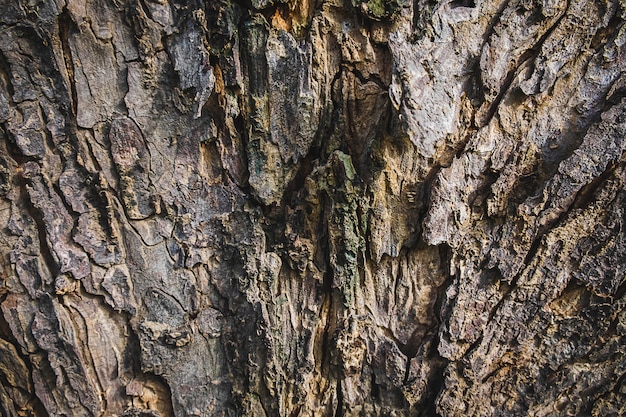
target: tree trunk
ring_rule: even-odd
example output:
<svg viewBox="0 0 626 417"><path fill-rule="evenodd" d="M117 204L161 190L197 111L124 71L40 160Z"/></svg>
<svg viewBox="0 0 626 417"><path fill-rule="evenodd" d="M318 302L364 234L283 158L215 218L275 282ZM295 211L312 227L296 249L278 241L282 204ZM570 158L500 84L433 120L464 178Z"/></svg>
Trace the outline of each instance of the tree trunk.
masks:
<svg viewBox="0 0 626 417"><path fill-rule="evenodd" d="M53 0L0 0L0 307L0 407L3 416L613 416L626 414L626 157L626 3L622 0Z"/></svg>

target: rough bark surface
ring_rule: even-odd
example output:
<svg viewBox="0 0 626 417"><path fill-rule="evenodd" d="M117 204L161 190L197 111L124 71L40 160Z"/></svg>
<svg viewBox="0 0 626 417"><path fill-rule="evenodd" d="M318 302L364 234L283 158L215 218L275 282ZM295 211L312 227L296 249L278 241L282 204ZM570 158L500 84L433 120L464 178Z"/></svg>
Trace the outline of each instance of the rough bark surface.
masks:
<svg viewBox="0 0 626 417"><path fill-rule="evenodd" d="M626 3L622 0L194 0L0 0L0 409L6 417L27 416L617 416L626 414L626 189Z"/></svg>

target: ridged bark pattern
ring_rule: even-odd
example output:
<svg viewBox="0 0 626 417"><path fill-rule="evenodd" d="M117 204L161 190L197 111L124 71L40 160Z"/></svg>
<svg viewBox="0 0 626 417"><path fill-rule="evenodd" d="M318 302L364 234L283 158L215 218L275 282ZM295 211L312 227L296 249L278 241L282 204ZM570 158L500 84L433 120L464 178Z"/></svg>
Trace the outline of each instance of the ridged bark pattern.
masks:
<svg viewBox="0 0 626 417"><path fill-rule="evenodd" d="M0 0L0 409L6 417L29 416L617 416L626 414L626 191L626 2L617 0Z"/></svg>

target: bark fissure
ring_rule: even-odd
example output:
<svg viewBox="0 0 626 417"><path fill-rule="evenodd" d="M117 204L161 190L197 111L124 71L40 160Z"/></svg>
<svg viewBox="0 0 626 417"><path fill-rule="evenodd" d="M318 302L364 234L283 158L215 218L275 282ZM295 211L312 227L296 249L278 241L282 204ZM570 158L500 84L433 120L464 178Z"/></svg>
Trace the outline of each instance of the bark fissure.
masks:
<svg viewBox="0 0 626 417"><path fill-rule="evenodd" d="M508 71L496 97L489 105L483 117L477 124L481 127L487 126L493 118L506 94L509 92L516 76L519 75L520 69L524 67L527 62L534 63L534 62L546 41L561 23L568 13L569 5L570 0L567 0L567 4L564 8L561 14L552 25L545 30L545 31L532 47L523 52L517 60L513 63L512 68Z"/></svg>
<svg viewBox="0 0 626 417"><path fill-rule="evenodd" d="M73 29L74 22L69 14L69 12L66 7L58 17L59 25L59 36L62 48L61 52L62 54L70 88L71 108L72 113L75 117L77 113L77 107L78 102L74 72L74 66L71 49L69 45L69 37Z"/></svg>
<svg viewBox="0 0 626 417"><path fill-rule="evenodd" d="M47 229L43 214L32 202L25 189L23 189L21 196L29 214L36 226L39 252L53 276L53 277L59 275L60 269L52 253L52 251L48 243Z"/></svg>

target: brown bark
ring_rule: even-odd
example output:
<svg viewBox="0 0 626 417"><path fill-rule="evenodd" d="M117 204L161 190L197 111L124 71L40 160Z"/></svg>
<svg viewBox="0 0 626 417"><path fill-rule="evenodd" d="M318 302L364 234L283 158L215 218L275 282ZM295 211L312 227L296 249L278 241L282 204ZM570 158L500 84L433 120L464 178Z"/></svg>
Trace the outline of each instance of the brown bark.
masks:
<svg viewBox="0 0 626 417"><path fill-rule="evenodd" d="M626 4L620 0L443 0L252 0L248 1L118 0L0 0L0 311L0 409L5 416L390 416L616 416L626 414L625 190Z"/></svg>

